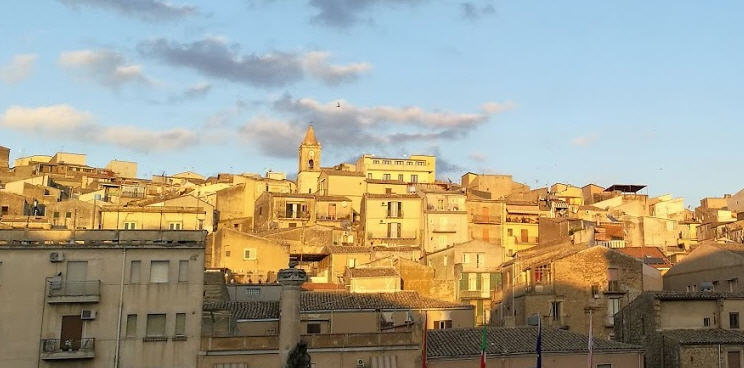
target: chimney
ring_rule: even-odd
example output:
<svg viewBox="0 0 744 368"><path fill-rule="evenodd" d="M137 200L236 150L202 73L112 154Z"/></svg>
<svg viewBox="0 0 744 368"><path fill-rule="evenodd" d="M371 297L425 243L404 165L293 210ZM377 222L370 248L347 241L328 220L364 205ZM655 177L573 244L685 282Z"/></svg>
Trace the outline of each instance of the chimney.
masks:
<svg viewBox="0 0 744 368"><path fill-rule="evenodd" d="M296 346L299 341L300 331L300 286L307 281L307 276L305 270L295 268L292 261L289 269L283 269L278 272L277 280L281 286L280 303L280 311L279 332L280 368L284 367L290 352Z"/></svg>

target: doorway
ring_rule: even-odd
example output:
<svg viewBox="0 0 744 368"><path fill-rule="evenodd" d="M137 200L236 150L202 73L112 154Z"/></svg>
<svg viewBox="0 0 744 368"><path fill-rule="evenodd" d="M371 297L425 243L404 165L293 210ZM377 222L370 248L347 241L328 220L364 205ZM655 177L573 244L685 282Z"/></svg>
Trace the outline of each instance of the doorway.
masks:
<svg viewBox="0 0 744 368"><path fill-rule="evenodd" d="M79 315L75 315L71 316L62 316L62 324L60 338L60 347L62 350L71 351L79 350L81 346L82 332L82 321Z"/></svg>

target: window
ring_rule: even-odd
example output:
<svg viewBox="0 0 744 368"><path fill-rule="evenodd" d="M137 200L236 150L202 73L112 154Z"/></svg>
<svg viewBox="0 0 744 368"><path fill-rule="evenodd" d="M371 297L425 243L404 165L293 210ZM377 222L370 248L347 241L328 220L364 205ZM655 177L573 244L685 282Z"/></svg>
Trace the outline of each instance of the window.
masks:
<svg viewBox="0 0 744 368"><path fill-rule="evenodd" d="M383 174L383 180L391 180L391 174L387 173L385 174Z"/></svg>
<svg viewBox="0 0 744 368"><path fill-rule="evenodd" d="M729 315L729 328L734 329L739 329L739 313L737 312L730 312Z"/></svg>
<svg viewBox="0 0 744 368"><path fill-rule="evenodd" d="M388 165L392 164L391 160L385 160L384 159L383 164Z"/></svg>
<svg viewBox="0 0 744 368"><path fill-rule="evenodd" d="M231 253L231 252L230 250L226 250L225 253L225 257L230 257Z"/></svg>
<svg viewBox="0 0 744 368"><path fill-rule="evenodd" d="M368 173L367 175L367 179L372 179L373 177L372 178L372 173Z"/></svg>
<svg viewBox="0 0 744 368"><path fill-rule="evenodd" d="M413 183L417 183L418 181L418 176L417 174L413 174L412 173L410 182Z"/></svg>
<svg viewBox="0 0 744 368"><path fill-rule="evenodd" d="M204 221L203 219L199 219L198 222L198 230L204 230Z"/></svg>
<svg viewBox="0 0 744 368"><path fill-rule="evenodd" d="M127 315L126 324L126 329L125 336L128 337L136 337L137 329L137 315L135 314L129 314Z"/></svg>
<svg viewBox="0 0 744 368"><path fill-rule="evenodd" d="M508 230L507 228L507 235L511 237L512 235L513 237L513 229L509 228Z"/></svg>
<svg viewBox="0 0 744 368"><path fill-rule="evenodd" d="M380 160L373 160L373 164L379 164L380 162Z"/></svg>
<svg viewBox="0 0 744 368"><path fill-rule="evenodd" d="M555 301L551 302L551 311L550 309L551 317L552 321L556 321L557 322L561 320L561 308L562 302L560 301Z"/></svg>
<svg viewBox="0 0 744 368"><path fill-rule="evenodd" d="M738 288L738 278L735 278L731 279L726 281L728 281L729 291L732 292L736 291Z"/></svg>
<svg viewBox="0 0 744 368"><path fill-rule="evenodd" d="M599 285L593 284L595 285L591 285L591 292L592 296L596 298L599 297Z"/></svg>
<svg viewBox="0 0 744 368"><path fill-rule="evenodd" d="M713 289L714 291L718 291L720 287L719 284L719 280L718 282L717 280L712 282Z"/></svg>
<svg viewBox="0 0 744 368"><path fill-rule="evenodd" d="M448 256L444 256L443 259L443 266L447 266L448 264Z"/></svg>
<svg viewBox="0 0 744 368"><path fill-rule="evenodd" d="M54 212L53 213L53 218L57 219L58 217L59 219L60 213L56 211ZM7 214L7 206L3 206L3 214Z"/></svg>
<svg viewBox="0 0 744 368"><path fill-rule="evenodd" d="M416 161L416 165L419 166L423 166L425 165L425 161Z"/></svg>
<svg viewBox="0 0 744 368"><path fill-rule="evenodd" d="M180 259L179 264L178 282L187 282L188 280L188 269L189 261L187 260L181 260Z"/></svg>
<svg viewBox="0 0 744 368"><path fill-rule="evenodd" d="M124 230L135 230L136 228L136 222L124 222Z"/></svg>
<svg viewBox="0 0 744 368"><path fill-rule="evenodd" d="M392 218L399 218L403 217L402 214L402 202L394 202L390 201L392 202L387 202L387 217Z"/></svg>
<svg viewBox="0 0 744 368"><path fill-rule="evenodd" d="M169 261L151 261L150 278L150 283L168 283Z"/></svg>
<svg viewBox="0 0 744 368"><path fill-rule="evenodd" d="M467 264L470 263L471 255L470 253L463 253L463 263Z"/></svg>
<svg viewBox="0 0 744 368"><path fill-rule="evenodd" d="M596 368L612 368L612 364L608 363L600 363L602 364L598 364L597 363Z"/></svg>
<svg viewBox="0 0 744 368"><path fill-rule="evenodd" d="M610 298L606 301L608 302L607 317L606 325L610 326L614 325L614 315L618 313L620 309L620 299L618 298Z"/></svg>
<svg viewBox="0 0 744 368"><path fill-rule="evenodd" d="M166 314L147 314L146 335L148 337L160 337L165 336Z"/></svg>
<svg viewBox="0 0 744 368"><path fill-rule="evenodd" d="M411 166L415 163L412 161L408 161L405 163L409 166Z"/></svg>
<svg viewBox="0 0 744 368"><path fill-rule="evenodd" d="M442 320L438 321L435 321L434 324L434 328L437 329L445 329L452 328L452 320Z"/></svg>
<svg viewBox="0 0 744 368"><path fill-rule="evenodd" d="M708 317L704 317L703 320L703 326L706 327L710 327L710 318Z"/></svg>
<svg viewBox="0 0 744 368"><path fill-rule="evenodd" d="M551 273L550 264L546 265L541 265L536 267L534 271L534 282L537 284L545 284L550 283Z"/></svg>
<svg viewBox="0 0 744 368"><path fill-rule="evenodd" d="M473 290L478 290L478 274L476 273L469 273L468 276L468 290L475 291Z"/></svg>
<svg viewBox="0 0 744 368"><path fill-rule="evenodd" d="M243 256L244 260L255 260L257 255L256 253L257 253L255 248L245 248L244 250L244 254Z"/></svg>
<svg viewBox="0 0 744 368"><path fill-rule="evenodd" d="M321 327L320 323L308 323L306 328L307 334L317 334L321 333Z"/></svg>
<svg viewBox="0 0 744 368"><path fill-rule="evenodd" d="M135 284L140 282L141 268L141 261L137 260L133 260L130 264L130 277L129 279L130 283Z"/></svg>
<svg viewBox="0 0 744 368"><path fill-rule="evenodd" d="M483 266L484 266L485 260L485 254L483 253L477 253L476 256L476 267L479 268Z"/></svg>
<svg viewBox="0 0 744 368"><path fill-rule="evenodd" d="M404 175L402 174L398 174L398 181L404 181Z"/></svg>
<svg viewBox="0 0 744 368"><path fill-rule="evenodd" d="M245 291L246 296L259 296L260 294L260 288L246 288Z"/></svg>
<svg viewBox="0 0 744 368"><path fill-rule="evenodd" d="M169 230L181 230L182 228L182 223L178 222L170 222L169 225Z"/></svg>
<svg viewBox="0 0 744 368"><path fill-rule="evenodd" d="M396 160L395 163L397 165L404 165L404 161L400 160Z"/></svg>
<svg viewBox="0 0 744 368"><path fill-rule="evenodd" d="M66 212L65 214L65 218L68 219L70 219L72 217L72 213L70 212Z"/></svg>
<svg viewBox="0 0 744 368"><path fill-rule="evenodd" d="M176 313L176 317L175 326L174 336L185 336L185 332L186 314L184 313Z"/></svg>
<svg viewBox="0 0 744 368"><path fill-rule="evenodd" d="M347 266L350 268L354 268L356 265L356 259L354 258L349 258L347 261Z"/></svg>

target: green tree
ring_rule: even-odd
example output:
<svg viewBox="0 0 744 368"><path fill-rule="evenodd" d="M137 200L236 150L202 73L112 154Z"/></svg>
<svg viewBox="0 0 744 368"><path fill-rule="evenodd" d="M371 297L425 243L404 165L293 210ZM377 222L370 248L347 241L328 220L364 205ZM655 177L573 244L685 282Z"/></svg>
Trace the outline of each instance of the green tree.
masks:
<svg viewBox="0 0 744 368"><path fill-rule="evenodd" d="M307 351L307 343L301 340L292 350L289 355L285 364L285 368L311 368L311 358Z"/></svg>

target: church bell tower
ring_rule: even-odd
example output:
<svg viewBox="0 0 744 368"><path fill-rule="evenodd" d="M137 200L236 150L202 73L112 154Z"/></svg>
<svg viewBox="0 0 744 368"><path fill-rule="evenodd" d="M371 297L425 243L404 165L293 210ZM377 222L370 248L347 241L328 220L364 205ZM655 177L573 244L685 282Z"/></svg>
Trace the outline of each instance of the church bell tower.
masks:
<svg viewBox="0 0 744 368"><path fill-rule="evenodd" d="M299 160L297 181L297 187L298 193L314 193L317 189L317 180L320 174L321 156L322 148L315 135L314 129L311 124L307 130L303 140L299 147L298 158Z"/></svg>

